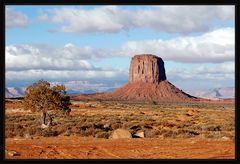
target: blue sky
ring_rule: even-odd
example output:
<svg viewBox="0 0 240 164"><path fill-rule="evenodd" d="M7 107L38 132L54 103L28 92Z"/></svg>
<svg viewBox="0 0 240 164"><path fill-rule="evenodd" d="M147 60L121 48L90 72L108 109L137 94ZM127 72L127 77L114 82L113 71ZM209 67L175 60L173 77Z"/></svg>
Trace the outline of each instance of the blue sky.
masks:
<svg viewBox="0 0 240 164"><path fill-rule="evenodd" d="M30 6L12 5L6 7L6 51L5 55L6 59L6 87L13 87L28 85L34 81L41 79L45 79L51 81L87 81L90 83L97 83L106 82L112 84L119 83L123 85L128 79L128 71L131 59L135 54L148 53L154 54L164 59L167 78L178 87L187 91L201 89L229 86L234 86L234 44L234 6L143 6L88 6L84 5L80 6Z"/></svg>

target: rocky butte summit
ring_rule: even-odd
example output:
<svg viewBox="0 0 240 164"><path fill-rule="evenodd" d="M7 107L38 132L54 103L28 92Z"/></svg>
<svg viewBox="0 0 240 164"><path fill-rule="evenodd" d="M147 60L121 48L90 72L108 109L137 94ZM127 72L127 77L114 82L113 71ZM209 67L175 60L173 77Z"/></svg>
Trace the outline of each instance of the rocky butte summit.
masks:
<svg viewBox="0 0 240 164"><path fill-rule="evenodd" d="M164 62L161 58L155 55L149 54L144 54L140 55L136 55L132 58L129 71L129 80L127 84L122 87L111 93L102 93L83 95L79 95L73 98L78 100L83 99L115 100L138 101L184 101L198 100L198 98L192 96L184 92L176 87L168 81L166 75L165 71Z"/></svg>

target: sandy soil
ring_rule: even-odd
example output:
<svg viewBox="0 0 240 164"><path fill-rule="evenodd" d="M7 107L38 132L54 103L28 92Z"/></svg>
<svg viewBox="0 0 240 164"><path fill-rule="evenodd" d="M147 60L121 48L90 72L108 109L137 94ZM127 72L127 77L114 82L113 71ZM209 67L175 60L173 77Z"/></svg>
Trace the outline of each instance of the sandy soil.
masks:
<svg viewBox="0 0 240 164"><path fill-rule="evenodd" d="M191 139L159 139L144 138L122 139L104 139L88 137L81 137L73 136L69 137L65 136L60 136L56 137L41 137L30 139L10 138L6 139L6 159L190 159L234 159L234 140L198 139L197 138Z"/></svg>

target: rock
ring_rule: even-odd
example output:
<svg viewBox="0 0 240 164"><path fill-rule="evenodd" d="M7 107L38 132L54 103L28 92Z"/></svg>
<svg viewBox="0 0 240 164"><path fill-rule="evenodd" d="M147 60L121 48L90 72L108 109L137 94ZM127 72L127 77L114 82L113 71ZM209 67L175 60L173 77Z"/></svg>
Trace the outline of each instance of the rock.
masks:
<svg viewBox="0 0 240 164"><path fill-rule="evenodd" d="M230 138L225 136L224 136L223 135L222 140L230 140Z"/></svg>
<svg viewBox="0 0 240 164"><path fill-rule="evenodd" d="M109 138L115 139L126 138L132 138L132 137L131 133L127 130L123 129L116 129L116 131L115 129Z"/></svg>
<svg viewBox="0 0 240 164"><path fill-rule="evenodd" d="M15 152L17 151L11 150L7 152L9 156L13 157L14 156L20 156L20 153Z"/></svg>
<svg viewBox="0 0 240 164"><path fill-rule="evenodd" d="M151 101L156 103L160 101L190 101L196 98L184 92L176 87L167 80L165 72L164 64L163 60L159 57L154 55L148 54L143 55L137 55L132 58L129 73L129 82L125 85L112 93L107 94L105 99L119 100L142 101ZM103 98L105 95L101 95Z"/></svg>
<svg viewBox="0 0 240 164"><path fill-rule="evenodd" d="M140 138L144 138L145 137L145 133L142 131L138 131L138 133L137 131L135 135L134 133L134 137Z"/></svg>
<svg viewBox="0 0 240 164"><path fill-rule="evenodd" d="M105 131L109 131L111 128L112 127L108 124L105 124L103 127Z"/></svg>
<svg viewBox="0 0 240 164"><path fill-rule="evenodd" d="M166 80L166 76L165 72L164 63L162 59L161 58L154 55L147 54L145 55L137 55L132 58L130 66L129 75L129 83L135 82L139 81L144 82L158 83L161 81Z"/></svg>
<svg viewBox="0 0 240 164"><path fill-rule="evenodd" d="M24 138L29 139L33 139L33 137L28 133L27 132L24 136Z"/></svg>

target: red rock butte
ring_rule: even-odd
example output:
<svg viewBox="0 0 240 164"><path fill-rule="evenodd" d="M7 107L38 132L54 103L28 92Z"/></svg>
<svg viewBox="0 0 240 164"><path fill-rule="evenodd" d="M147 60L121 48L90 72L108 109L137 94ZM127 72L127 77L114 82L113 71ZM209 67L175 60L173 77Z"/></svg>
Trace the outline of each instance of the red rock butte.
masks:
<svg viewBox="0 0 240 164"><path fill-rule="evenodd" d="M140 55L136 55L132 58L129 71L129 80L127 84L122 87L111 93L101 93L84 95L80 95L76 97L78 100L91 99L105 100L128 101L157 101L155 102L164 101L199 101L200 99L192 96L184 92L176 87L168 81L166 75L164 65L164 61L159 57L155 55L149 54L142 54Z"/></svg>
<svg viewBox="0 0 240 164"><path fill-rule="evenodd" d="M161 81L166 80L166 76L165 71L164 64L163 60L159 57L154 55L148 54L150 55L145 54L147 55L137 55L132 58L129 73L129 83L138 82L143 82L158 83Z"/></svg>

